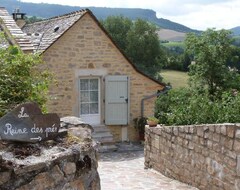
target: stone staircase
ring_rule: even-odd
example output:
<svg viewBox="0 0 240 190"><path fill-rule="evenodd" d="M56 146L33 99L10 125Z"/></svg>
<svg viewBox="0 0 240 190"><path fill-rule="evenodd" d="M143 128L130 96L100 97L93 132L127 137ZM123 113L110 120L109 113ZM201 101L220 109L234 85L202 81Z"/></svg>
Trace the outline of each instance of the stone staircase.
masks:
<svg viewBox="0 0 240 190"><path fill-rule="evenodd" d="M113 140L113 136L108 128L104 125L93 125L94 132L92 134L93 139L97 142L98 142L99 146L98 148L99 152L110 152L117 151L117 146L115 145L115 141Z"/></svg>

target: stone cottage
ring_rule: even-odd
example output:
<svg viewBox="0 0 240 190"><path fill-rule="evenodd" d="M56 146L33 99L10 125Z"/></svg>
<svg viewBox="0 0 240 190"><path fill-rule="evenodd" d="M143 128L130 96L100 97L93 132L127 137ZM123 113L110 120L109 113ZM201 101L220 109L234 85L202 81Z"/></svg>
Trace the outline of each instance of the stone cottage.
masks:
<svg viewBox="0 0 240 190"><path fill-rule="evenodd" d="M138 140L138 135L133 126L133 119L142 115L146 116L153 115L155 96L157 92L165 90L165 85L147 76L136 68L133 64L118 47L111 38L90 10L86 9L55 17L31 24L24 25L19 32L23 32L22 36L32 41L33 51L41 54L49 70L54 74L57 84L52 84L49 92L48 111L57 113L61 116L66 116L70 115L80 117L84 121L92 125L97 130L100 125L99 132L103 128L107 129L109 134L113 135L114 141L124 141L128 140L133 141ZM0 8L2 14L3 12L4 8ZM1 25L7 24L2 21ZM3 20L4 15L0 14ZM110 140L106 138L106 141Z"/></svg>

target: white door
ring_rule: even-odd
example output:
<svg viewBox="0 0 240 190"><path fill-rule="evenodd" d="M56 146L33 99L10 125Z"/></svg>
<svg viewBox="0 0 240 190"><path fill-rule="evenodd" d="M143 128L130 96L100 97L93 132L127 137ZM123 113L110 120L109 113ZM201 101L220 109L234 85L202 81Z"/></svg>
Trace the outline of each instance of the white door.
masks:
<svg viewBox="0 0 240 190"><path fill-rule="evenodd" d="M108 125L126 125L128 124L129 112L129 86L128 77L126 76L107 76L105 79L106 83L105 98L105 123Z"/></svg>
<svg viewBox="0 0 240 190"><path fill-rule="evenodd" d="M93 125L100 124L100 82L99 78L82 78L79 83L80 99L80 118L85 122Z"/></svg>

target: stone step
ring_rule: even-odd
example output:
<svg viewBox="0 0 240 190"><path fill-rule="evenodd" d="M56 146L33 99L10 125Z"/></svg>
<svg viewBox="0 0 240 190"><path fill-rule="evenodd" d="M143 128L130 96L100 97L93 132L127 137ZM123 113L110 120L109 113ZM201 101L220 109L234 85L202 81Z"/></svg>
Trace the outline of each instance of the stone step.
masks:
<svg viewBox="0 0 240 190"><path fill-rule="evenodd" d="M94 137L92 138L96 141L97 141L102 144L107 143L108 143L108 144L112 142L112 144L116 143L113 141L113 137L107 137L101 136L103 137L96 137L98 138Z"/></svg>
<svg viewBox="0 0 240 190"><path fill-rule="evenodd" d="M94 131L94 133L103 132L109 132L109 129L105 126L106 127L100 126L98 127L93 127Z"/></svg>
<svg viewBox="0 0 240 190"><path fill-rule="evenodd" d="M118 150L116 149L118 149L116 145L103 145L98 148L98 152L102 153L107 152L113 152Z"/></svg>
<svg viewBox="0 0 240 190"><path fill-rule="evenodd" d="M112 137L112 134L108 131L106 132L96 132L92 133L93 138L104 137Z"/></svg>
<svg viewBox="0 0 240 190"><path fill-rule="evenodd" d="M116 151L117 149L117 145L116 147L115 143L113 139L113 136L108 128L104 125L100 125L96 126L93 126L94 132L92 134L93 139L97 142L98 142L99 146L98 148L99 152L109 152Z"/></svg>

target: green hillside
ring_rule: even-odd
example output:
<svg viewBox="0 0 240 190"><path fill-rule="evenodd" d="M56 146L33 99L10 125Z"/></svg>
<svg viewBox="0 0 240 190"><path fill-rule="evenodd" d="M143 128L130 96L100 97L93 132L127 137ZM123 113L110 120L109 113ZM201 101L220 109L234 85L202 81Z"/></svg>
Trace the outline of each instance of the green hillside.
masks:
<svg viewBox="0 0 240 190"><path fill-rule="evenodd" d="M166 43L161 43L162 45L168 48L172 48L177 47L184 49L184 42L180 41L175 41L177 42L171 41L170 41Z"/></svg>
<svg viewBox="0 0 240 190"><path fill-rule="evenodd" d="M239 36L240 36L240 26L233 28L230 30L232 31L234 35Z"/></svg>
<svg viewBox="0 0 240 190"><path fill-rule="evenodd" d="M94 14L98 19L104 19L109 16L118 15L122 15L129 18L133 20L140 18L148 21L154 23L161 28L168 29L186 33L191 32L200 32L192 29L178 23L173 22L169 20L162 18L156 18L156 12L152 10L147 9L131 8L117 8L95 7L84 7L70 6L42 3L39 4L22 2L17 0L1 0L1 6L6 8L11 14L15 8L19 8L23 12L30 16L35 16L45 18L47 18L64 14L74 11L82 9L89 8Z"/></svg>
<svg viewBox="0 0 240 190"><path fill-rule="evenodd" d="M174 89L176 88L187 87L188 85L188 81L189 77L187 73L185 72L170 70L162 70L160 74L163 78L163 82L168 83L170 83Z"/></svg>

